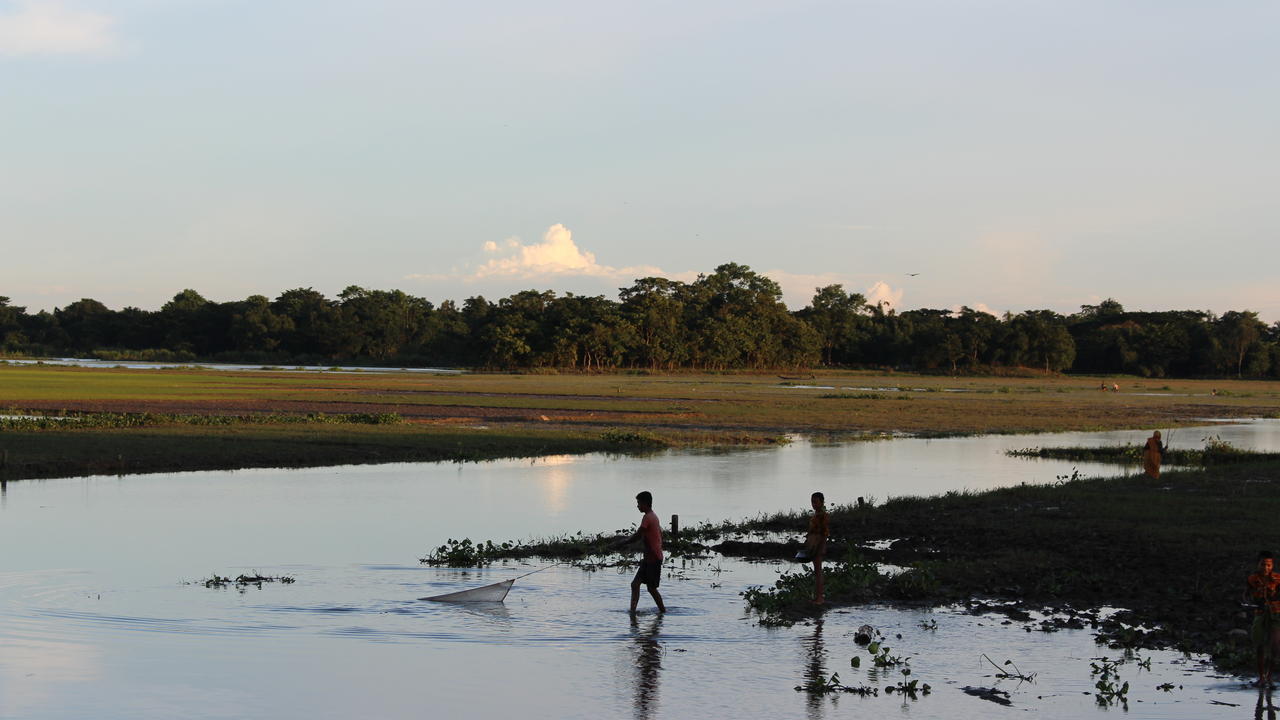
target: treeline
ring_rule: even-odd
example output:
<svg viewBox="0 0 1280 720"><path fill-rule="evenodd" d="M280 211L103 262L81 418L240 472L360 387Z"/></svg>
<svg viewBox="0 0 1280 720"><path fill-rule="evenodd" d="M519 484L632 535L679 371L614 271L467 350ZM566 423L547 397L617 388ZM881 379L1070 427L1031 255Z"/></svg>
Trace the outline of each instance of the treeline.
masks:
<svg viewBox="0 0 1280 720"><path fill-rule="evenodd" d="M619 368L678 369L790 369L820 365L885 367L979 373L1001 367L1033 367L1046 371L1130 373L1148 376L1280 376L1280 323L1269 327L1252 312L1229 312L1219 316L1199 311L1127 312L1113 299L1066 316L1045 309L998 317L975 310L918 309L898 313L837 285L819 288L808 306L794 313L785 307L778 283L732 262L689 283L650 276L620 290L619 299L529 290L492 302L480 296L438 304L401 292L348 287L333 300L309 288L287 290L273 300L260 295L225 303L211 302L193 290L183 290L156 312L129 307L116 311L91 298L32 315L0 295L0 349L9 354L90 356L104 359L213 360L287 364L335 362L514 369L548 367L591 371Z"/></svg>

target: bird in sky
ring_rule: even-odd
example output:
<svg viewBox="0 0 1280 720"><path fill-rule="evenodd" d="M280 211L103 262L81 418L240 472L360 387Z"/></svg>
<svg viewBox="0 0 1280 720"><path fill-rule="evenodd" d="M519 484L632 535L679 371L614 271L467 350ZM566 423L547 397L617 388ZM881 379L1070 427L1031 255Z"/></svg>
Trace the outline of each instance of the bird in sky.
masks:
<svg viewBox="0 0 1280 720"><path fill-rule="evenodd" d="M920 273L916 272L918 273L907 273L907 276L913 277L919 275Z"/></svg>

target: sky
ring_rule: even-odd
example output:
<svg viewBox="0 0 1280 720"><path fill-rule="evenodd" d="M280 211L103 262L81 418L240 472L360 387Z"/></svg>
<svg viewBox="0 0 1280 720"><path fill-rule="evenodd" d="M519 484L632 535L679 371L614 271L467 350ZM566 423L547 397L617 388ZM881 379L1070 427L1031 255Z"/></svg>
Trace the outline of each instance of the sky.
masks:
<svg viewBox="0 0 1280 720"><path fill-rule="evenodd" d="M113 307L157 308L185 287L221 302L308 286L333 297L346 286L401 290L437 302L535 289L610 296L645 275L689 280L731 261L777 279L792 310L806 306L816 287L836 284L899 308L1052 309L1067 313L1112 297L1129 309L1255 310L1268 322L1280 321L1280 72L1280 5L1272 0L957 0L624 2L359 0L0 0L0 294L35 312L90 297Z"/></svg>

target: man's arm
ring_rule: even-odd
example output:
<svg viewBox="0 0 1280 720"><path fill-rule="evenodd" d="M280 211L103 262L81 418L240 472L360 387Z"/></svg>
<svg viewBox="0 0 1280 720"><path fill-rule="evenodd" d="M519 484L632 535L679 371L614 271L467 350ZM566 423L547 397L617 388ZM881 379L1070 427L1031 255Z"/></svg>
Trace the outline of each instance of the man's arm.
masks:
<svg viewBox="0 0 1280 720"><path fill-rule="evenodd" d="M637 527L637 530L632 534L607 545L606 548L611 550L620 547L633 543L641 539L641 529Z"/></svg>

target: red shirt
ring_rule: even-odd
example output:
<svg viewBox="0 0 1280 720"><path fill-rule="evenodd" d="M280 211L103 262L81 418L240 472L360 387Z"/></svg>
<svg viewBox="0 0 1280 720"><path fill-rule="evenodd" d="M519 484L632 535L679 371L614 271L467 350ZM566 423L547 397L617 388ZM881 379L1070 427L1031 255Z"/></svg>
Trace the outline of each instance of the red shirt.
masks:
<svg viewBox="0 0 1280 720"><path fill-rule="evenodd" d="M1265 577L1258 573L1250 574L1247 579L1248 588L1252 599L1266 601L1266 606L1271 614L1280 614L1280 574L1273 572ZM1260 607L1255 613L1261 615L1264 611Z"/></svg>
<svg viewBox="0 0 1280 720"><path fill-rule="evenodd" d="M639 531L644 545L644 561L663 561L662 534L659 520L654 511L650 510L645 512L639 527Z"/></svg>

